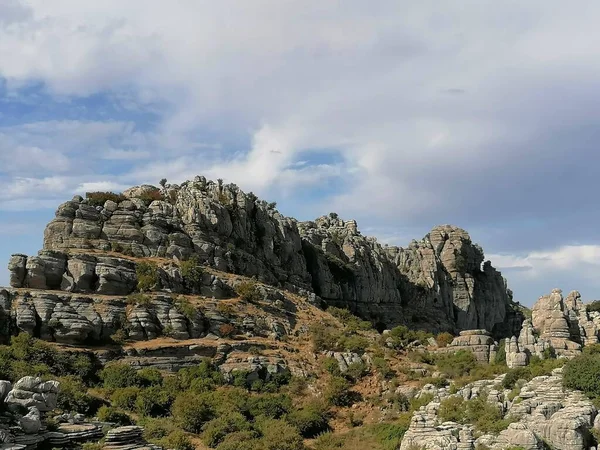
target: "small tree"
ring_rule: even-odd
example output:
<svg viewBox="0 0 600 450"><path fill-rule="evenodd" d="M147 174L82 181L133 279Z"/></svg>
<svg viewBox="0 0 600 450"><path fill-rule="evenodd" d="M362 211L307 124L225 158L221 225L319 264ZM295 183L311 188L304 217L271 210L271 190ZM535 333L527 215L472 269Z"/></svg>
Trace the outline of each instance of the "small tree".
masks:
<svg viewBox="0 0 600 450"><path fill-rule="evenodd" d="M167 179L166 178L162 178L159 183L163 188L165 188L167 181Z"/></svg>

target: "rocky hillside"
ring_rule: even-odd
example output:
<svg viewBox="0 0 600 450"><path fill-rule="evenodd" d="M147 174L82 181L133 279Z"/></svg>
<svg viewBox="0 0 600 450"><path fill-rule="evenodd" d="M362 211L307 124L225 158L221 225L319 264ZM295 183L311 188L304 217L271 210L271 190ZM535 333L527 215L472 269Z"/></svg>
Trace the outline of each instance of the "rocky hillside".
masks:
<svg viewBox="0 0 600 450"><path fill-rule="evenodd" d="M456 332L466 329L488 329L495 337L510 336L519 330L521 315L513 306L511 295L501 274L485 261L482 248L472 243L467 231L448 225L436 227L420 241L414 241L406 248L382 246L375 239L362 236L355 221L344 221L333 214L306 223L282 216L272 204L259 200L251 193L244 193L236 185L210 181L197 177L180 185L140 186L129 189L122 194L96 193L85 199L78 196L58 207L55 218L47 225L44 235L44 249L36 256L14 255L10 262L11 286L17 289L27 288L68 292L76 294L128 295L137 288L136 262L143 258L159 258L161 289L168 292L190 293L182 281L179 263L193 257L201 264L221 272L253 277L268 285L309 297L317 304L345 307L376 324L380 330L402 324L434 332L445 331ZM211 292L219 299L227 290L219 280L203 279L203 293ZM33 305L38 318L52 313L42 313Z"/></svg>

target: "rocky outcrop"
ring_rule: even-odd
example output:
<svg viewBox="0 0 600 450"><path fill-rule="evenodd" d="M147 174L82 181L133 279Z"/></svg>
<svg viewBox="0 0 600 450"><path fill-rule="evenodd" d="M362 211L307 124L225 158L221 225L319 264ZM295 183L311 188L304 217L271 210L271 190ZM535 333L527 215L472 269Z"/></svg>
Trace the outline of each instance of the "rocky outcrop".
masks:
<svg viewBox="0 0 600 450"><path fill-rule="evenodd" d="M46 340L69 344L83 344L109 342L119 333L121 338L137 341L147 340L162 336L178 339L193 339L210 335L217 337L221 335L222 325L228 324L241 333L278 339L288 333L292 327L285 309L270 308L271 312L256 316L249 320L247 316L219 313L216 302L194 303L186 298L157 293L131 297L112 297L56 292L16 289L0 291L0 313L6 318L0 336L5 342L12 335L22 332Z"/></svg>
<svg viewBox="0 0 600 450"><path fill-rule="evenodd" d="M488 331L484 330L466 330L460 332L460 335L454 338L452 342L446 347L438 349L437 352L442 353L453 353L460 350L464 350L472 352L477 360L479 362L487 364L492 363L495 359L498 347Z"/></svg>
<svg viewBox="0 0 600 450"><path fill-rule="evenodd" d="M37 256L29 257L22 255L13 255L9 264L11 275L11 288L30 288L40 290L59 290L78 293L96 293L102 295L127 295L133 293L138 288L137 262L129 258L86 254L69 254L57 251L41 250ZM171 261L160 264L156 264L154 268L158 282L154 289L174 293L192 293L192 289L186 284L179 265ZM203 272L198 286L194 286L193 292L205 296L219 298L231 298L234 294L233 289L222 280L208 272Z"/></svg>
<svg viewBox="0 0 600 450"><path fill-rule="evenodd" d="M448 225L436 227L421 241L413 241L407 249L397 248L388 249L405 281L402 286L402 296L408 309L417 323L434 321L449 329L444 322L451 321L457 330L480 329L490 330L495 336L505 334L505 328L518 329L519 323L518 319L513 323L508 319L516 313L511 310L512 293L507 289L506 282L499 272L494 269L489 262L485 262L482 248L472 242L467 232L459 228Z"/></svg>
<svg viewBox="0 0 600 450"><path fill-rule="evenodd" d="M203 263L219 270L256 277L266 283L296 291L310 292L326 304L346 307L361 316L376 322L381 329L403 324L434 331L458 331L466 329L488 329L496 336L512 335L519 330L520 316L511 306L511 295L502 276L484 258L481 248L473 244L465 231L451 226L436 227L420 242L415 241L407 248L381 246L375 239L364 237L359 231L355 221L342 221L334 213L309 222L301 222L282 216L272 205L243 192L235 184L225 185L198 177L180 185L168 185L160 190L151 186L139 186L123 192L124 200L118 203L108 199L102 204L77 197L59 206L55 219L46 226L43 251L36 257L25 258L16 254L11 260L11 284L18 286L121 295L135 284L129 263L113 256L73 255L75 250L81 253L113 251L134 256L185 259L194 254Z"/></svg>
<svg viewBox="0 0 600 450"><path fill-rule="evenodd" d="M4 401L10 408L14 407L35 408L37 412L46 412L56 408L59 389L59 383L55 381L43 381L37 377L26 376L18 381L9 392Z"/></svg>
<svg viewBox="0 0 600 450"><path fill-rule="evenodd" d="M447 449L474 448L482 446L495 450L517 447L527 450L536 450L548 447L559 450L582 450L590 448L592 428L598 415L595 406L581 392L564 390L562 386L562 369L555 369L551 376L536 377L522 386L517 397L509 397L510 390L500 391L495 389L501 382L504 375L492 380L482 380L468 385L453 394L446 388L436 388L432 385L425 386L422 391L433 395L433 401L415 413L410 426L402 442L401 449L408 449L412 446L419 448L434 449ZM438 415L440 404L444 399L453 396L461 397L466 401L483 395L487 397L487 401L497 406L505 418L512 418L513 422L503 431L496 435L488 434L479 435L476 440L472 438L473 427L447 422L443 424Z"/></svg>

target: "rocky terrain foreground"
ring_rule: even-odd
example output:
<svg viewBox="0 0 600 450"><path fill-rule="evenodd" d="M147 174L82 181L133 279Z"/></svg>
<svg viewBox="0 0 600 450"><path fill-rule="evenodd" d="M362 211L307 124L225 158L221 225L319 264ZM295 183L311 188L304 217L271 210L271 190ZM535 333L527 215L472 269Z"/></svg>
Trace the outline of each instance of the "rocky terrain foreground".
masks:
<svg viewBox="0 0 600 450"><path fill-rule="evenodd" d="M451 225L437 226L424 238L404 248L384 246L360 233L356 222L342 220L332 213L307 223L284 217L271 205L234 186L198 178L180 185L136 186L120 194L97 192L61 204L44 232L44 247L36 256L13 255L9 261L10 287L0 289L0 380L0 436L0 449L49 448L122 449L317 450L370 448L374 450L459 449L594 449L600 430L594 382L580 382L597 378L600 397L600 360L591 375L579 366L595 368L599 338L600 313L585 305L576 291L564 298L560 289L540 298L531 312L513 302L507 283L465 231Z"/></svg>

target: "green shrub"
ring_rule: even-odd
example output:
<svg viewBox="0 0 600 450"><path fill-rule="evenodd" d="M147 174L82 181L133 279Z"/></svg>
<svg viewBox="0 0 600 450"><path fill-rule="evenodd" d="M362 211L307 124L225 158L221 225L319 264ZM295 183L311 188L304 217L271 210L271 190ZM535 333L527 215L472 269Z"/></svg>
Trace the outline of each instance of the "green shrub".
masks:
<svg viewBox="0 0 600 450"><path fill-rule="evenodd" d="M88 394L88 389L81 381L81 379L75 376L67 376L58 378L60 385L60 394L57 401L57 407L66 412L75 412L87 415L93 415L103 404L102 400Z"/></svg>
<svg viewBox="0 0 600 450"><path fill-rule="evenodd" d="M498 349L495 356L494 363L494 364L499 365L506 365L506 355L505 340L501 339L499 343Z"/></svg>
<svg viewBox="0 0 600 450"><path fill-rule="evenodd" d="M465 350L460 350L454 353L439 354L435 359L438 369L445 375L450 378L455 378L460 376L467 375L477 366L477 361L472 352Z"/></svg>
<svg viewBox="0 0 600 450"><path fill-rule="evenodd" d="M596 398L600 397L600 354L596 353L592 354L585 353L572 359L565 364L563 372L563 384L565 388L580 390L591 398Z"/></svg>
<svg viewBox="0 0 600 450"><path fill-rule="evenodd" d="M158 272L158 268L156 264L151 262L139 262L136 264L137 286L138 291L143 292L148 292L160 289L160 278Z"/></svg>
<svg viewBox="0 0 600 450"><path fill-rule="evenodd" d="M100 421L105 422L115 423L123 426L132 424L131 418L125 413L120 411L115 408L107 406L103 406L97 411L97 416Z"/></svg>
<svg viewBox="0 0 600 450"><path fill-rule="evenodd" d="M357 361L350 364L344 376L348 379L354 382L357 382L369 373L369 369L366 363L362 361Z"/></svg>
<svg viewBox="0 0 600 450"><path fill-rule="evenodd" d="M348 352L359 353L363 353L369 345L369 340L363 336L357 335L345 335L347 334L341 336L339 340L339 346L344 350Z"/></svg>
<svg viewBox="0 0 600 450"><path fill-rule="evenodd" d="M106 366L100 373L100 377L103 382L104 387L108 389L115 389L135 386L139 386L141 382L136 370L126 363L113 363Z"/></svg>
<svg viewBox="0 0 600 450"><path fill-rule="evenodd" d="M509 424L515 421L513 418L503 418L501 410L495 405L488 402L484 394L470 400L466 401L461 397L455 396L447 398L441 402L439 412L440 419L444 421L452 421L464 424L470 423L475 425L476 429L482 433L492 433L496 434L507 428Z"/></svg>
<svg viewBox="0 0 600 450"><path fill-rule="evenodd" d="M593 301L587 305L586 306L586 310L589 312L600 312L600 300L597 300Z"/></svg>
<svg viewBox="0 0 600 450"><path fill-rule="evenodd" d="M459 396L452 396L443 400L440 404L438 415L440 419L444 422L449 421L461 423L464 419L465 409L464 404L465 402L463 398Z"/></svg>
<svg viewBox="0 0 600 450"><path fill-rule="evenodd" d="M206 395L189 392L185 392L176 398L172 407L172 413L173 417L185 431L198 434L202 431L203 425L214 418L214 408L209 399Z"/></svg>
<svg viewBox="0 0 600 450"><path fill-rule="evenodd" d="M336 349L339 336L339 332L333 328L320 323L315 323L310 326L309 331L311 338L314 352L318 352L332 350Z"/></svg>
<svg viewBox="0 0 600 450"><path fill-rule="evenodd" d="M174 304L177 310L185 316L188 320L193 321L197 318L198 314L198 310L186 297L180 296L175 300Z"/></svg>
<svg viewBox="0 0 600 450"><path fill-rule="evenodd" d="M426 393L419 396L418 398L416 397L410 400L410 410L413 411L420 409L420 407L428 405L429 403L433 401L433 394Z"/></svg>
<svg viewBox="0 0 600 450"><path fill-rule="evenodd" d="M223 376L210 360L204 359L201 363L194 367L184 368L178 371L177 378L178 388L185 390L189 389L198 393L212 391L218 386L224 384L224 380Z"/></svg>
<svg viewBox="0 0 600 450"><path fill-rule="evenodd" d="M329 431L329 414L326 405L319 401L311 401L300 408L292 411L286 416L286 420L297 428L303 437L308 438L312 438L324 432Z"/></svg>
<svg viewBox="0 0 600 450"><path fill-rule="evenodd" d="M134 411L137 397L140 393L140 389L137 387L127 387L121 388L115 390L111 396L110 399L113 406L130 411Z"/></svg>
<svg viewBox="0 0 600 450"><path fill-rule="evenodd" d="M216 447L217 450L262 450L261 442L256 431L247 431L243 432L238 432L232 433L226 436L221 444Z"/></svg>
<svg viewBox="0 0 600 450"><path fill-rule="evenodd" d="M166 438L162 439L160 443L166 447L173 450L193 450L196 448L188 436L184 432L180 430L176 430L169 434Z"/></svg>
<svg viewBox="0 0 600 450"><path fill-rule="evenodd" d="M257 303L264 299L258 284L253 280L240 282L240 284L236 286L236 292L241 299L250 303Z"/></svg>
<svg viewBox="0 0 600 450"><path fill-rule="evenodd" d="M303 439L298 430L293 426L282 420L271 419L262 421L257 425L262 435L260 450L305 450Z"/></svg>
<svg viewBox="0 0 600 450"><path fill-rule="evenodd" d="M292 409L292 401L286 394L262 394L264 395L254 396L249 399L248 406L249 412L251 416L256 417L263 416L269 418L277 419L283 416Z"/></svg>
<svg viewBox="0 0 600 450"><path fill-rule="evenodd" d="M202 435L203 442L209 447L213 448L218 446L225 438L229 434L242 431L249 431L252 429L251 425L243 415L238 412L231 412L210 421L204 425Z"/></svg>
<svg viewBox="0 0 600 450"><path fill-rule="evenodd" d="M86 192L86 197L89 205L94 206L103 206L107 200L111 200L117 204L127 199L121 194L117 194L112 192L103 192L97 191L99 192Z"/></svg>
<svg viewBox="0 0 600 450"><path fill-rule="evenodd" d="M345 378L339 377L332 377L324 393L324 397L327 403L331 405L340 406L349 406L352 402L352 397L350 393L350 386L348 382Z"/></svg>
<svg viewBox="0 0 600 450"><path fill-rule="evenodd" d="M332 375L337 376L341 376L341 372L340 370L338 361L333 357L326 357L322 362L322 368L326 371Z"/></svg>
<svg viewBox="0 0 600 450"><path fill-rule="evenodd" d="M414 342L425 343L433 334L419 330L411 330L404 326L398 326L389 331L384 337L387 343L391 343L392 347L398 349L402 349Z"/></svg>
<svg viewBox="0 0 600 450"><path fill-rule="evenodd" d="M154 386L158 386L162 385L163 377L161 373L158 369L152 368L145 368L137 371L137 375L140 381L140 385L145 387Z"/></svg>
<svg viewBox="0 0 600 450"><path fill-rule="evenodd" d="M367 331L373 329L373 325L371 322L363 320L353 314L349 310L331 306L327 308L327 311L343 323L346 328L350 331L360 331L358 330Z"/></svg>
<svg viewBox="0 0 600 450"><path fill-rule="evenodd" d="M142 390L141 390L135 401L135 409L137 413L143 416L157 417L169 415L168 414L173 398L168 391L163 389L159 386L153 386Z"/></svg>
<svg viewBox="0 0 600 450"><path fill-rule="evenodd" d="M372 358L373 365L376 369L379 374L385 379L392 379L395 373L389 365L388 361L382 357L377 356Z"/></svg>
<svg viewBox="0 0 600 450"><path fill-rule="evenodd" d="M528 381L532 378L531 374L531 370L527 367L518 367L509 370L506 374L502 382L502 387L505 389L513 389L517 381L521 379Z"/></svg>
<svg viewBox="0 0 600 450"><path fill-rule="evenodd" d="M186 288L193 293L199 292L202 286L202 283L204 271L201 261L198 255L192 255L189 259L181 262L180 265L181 272Z"/></svg>
<svg viewBox="0 0 600 450"><path fill-rule="evenodd" d="M131 305L139 305L147 307L151 307L152 305L152 297L148 295L146 295L142 293L133 293L127 296L127 303Z"/></svg>

